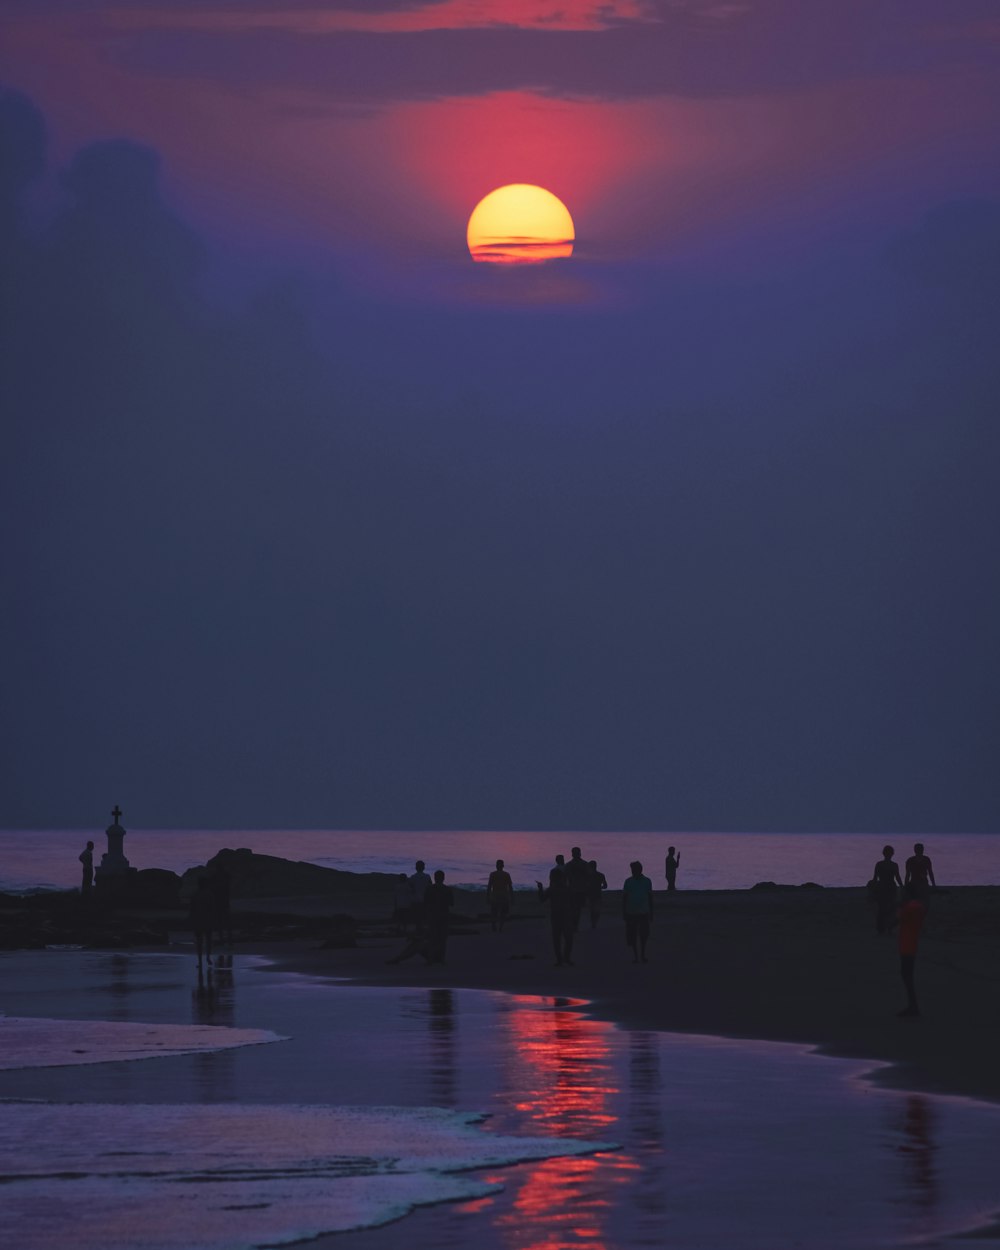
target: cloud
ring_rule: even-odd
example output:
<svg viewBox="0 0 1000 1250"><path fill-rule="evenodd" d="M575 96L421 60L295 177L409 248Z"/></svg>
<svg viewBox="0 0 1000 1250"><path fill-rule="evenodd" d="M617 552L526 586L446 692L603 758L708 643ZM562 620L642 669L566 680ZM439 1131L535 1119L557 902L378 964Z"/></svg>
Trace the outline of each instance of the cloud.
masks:
<svg viewBox="0 0 1000 1250"><path fill-rule="evenodd" d="M573 312L387 306L302 280L266 284L237 312L223 315L201 293L206 246L163 199L157 154L121 140L86 148L69 162L57 214L44 231L11 217L18 266L6 274L0 400L8 420L0 497L9 610L0 615L5 667L0 743L6 774L0 824L82 823L114 794L146 825L995 829L999 605L989 570L998 529L995 312L972 323L939 298L913 299L913 279L861 250L747 282L652 276L641 307ZM38 170L39 116L22 101L0 107L11 188ZM954 255L943 280L964 290L961 212L913 229L919 257ZM977 238L993 237L984 209Z"/></svg>
<svg viewBox="0 0 1000 1250"><path fill-rule="evenodd" d="M863 0L829 0L807 5L788 0L722 4L704 0L569 0L495 4L460 0L403 4L283 5L257 0L212 5L151 3L114 7L42 1L13 8L9 31L13 47L66 35L133 72L225 84L235 88L292 89L346 102L424 100L528 89L561 98L624 99L677 96L697 99L794 92L869 78L920 77L939 72L996 73L998 41L982 37L982 23L996 18L989 0L969 0L957 26L946 0L892 0L875 6Z"/></svg>

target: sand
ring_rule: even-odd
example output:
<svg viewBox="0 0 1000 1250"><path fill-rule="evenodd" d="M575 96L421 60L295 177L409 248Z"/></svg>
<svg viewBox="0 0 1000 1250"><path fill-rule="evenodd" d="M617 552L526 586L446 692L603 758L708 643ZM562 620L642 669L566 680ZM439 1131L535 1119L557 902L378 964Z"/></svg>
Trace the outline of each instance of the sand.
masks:
<svg viewBox="0 0 1000 1250"><path fill-rule="evenodd" d="M271 947L265 952L283 968L369 984L447 986L585 999L594 1014L632 1027L812 1044L827 1053L887 1062L873 1079L900 1087L1000 1101L1000 887L959 887L935 892L918 953L916 980L923 1015L918 1020L896 1016L904 1002L895 937L876 935L873 912L863 889L657 893L648 964L634 965L625 943L618 892L607 891L599 925L592 930L585 915L570 967L554 967L546 911L531 894L518 895L516 910L503 933L493 933L484 914L485 896L457 891L457 912L471 920L450 938L445 966L426 966L420 957L399 965L385 964L405 944L385 921L389 903L376 894L296 901L297 909L352 913L360 922L357 948L327 950L300 943Z"/></svg>

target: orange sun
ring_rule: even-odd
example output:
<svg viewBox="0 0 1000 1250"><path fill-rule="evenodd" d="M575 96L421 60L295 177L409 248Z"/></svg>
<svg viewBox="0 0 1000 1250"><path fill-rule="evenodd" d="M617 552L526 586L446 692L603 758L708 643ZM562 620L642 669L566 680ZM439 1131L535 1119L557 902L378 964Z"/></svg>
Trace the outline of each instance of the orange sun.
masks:
<svg viewBox="0 0 1000 1250"><path fill-rule="evenodd" d="M575 237L574 223L565 205L552 193L538 186L527 184L509 184L492 191L477 204L468 222L467 239L470 254L475 261L507 264L532 263L571 256Z"/></svg>

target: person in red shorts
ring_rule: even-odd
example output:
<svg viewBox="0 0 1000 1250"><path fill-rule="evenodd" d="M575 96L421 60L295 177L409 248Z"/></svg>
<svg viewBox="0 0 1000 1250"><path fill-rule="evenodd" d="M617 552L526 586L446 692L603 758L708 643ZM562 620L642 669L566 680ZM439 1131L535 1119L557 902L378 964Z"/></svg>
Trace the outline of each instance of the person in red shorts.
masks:
<svg viewBox="0 0 1000 1250"><path fill-rule="evenodd" d="M908 999L907 1006L897 1014L901 1016L919 1016L920 1013L915 992L914 977L915 962L921 929L926 915L926 907L912 884L905 887L903 893L903 900L898 917L898 946L900 957L900 972Z"/></svg>

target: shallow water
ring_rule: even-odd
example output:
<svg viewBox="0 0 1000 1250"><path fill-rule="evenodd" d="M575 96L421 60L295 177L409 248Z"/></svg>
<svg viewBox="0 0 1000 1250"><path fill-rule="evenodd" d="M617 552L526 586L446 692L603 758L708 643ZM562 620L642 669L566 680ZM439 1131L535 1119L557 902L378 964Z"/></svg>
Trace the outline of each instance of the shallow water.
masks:
<svg viewBox="0 0 1000 1250"><path fill-rule="evenodd" d="M0 1097L21 1099L19 1167L40 1178L5 1185L5 1206L19 1192L23 1222L62 1210L83 1229L92 1215L103 1247L167 1246L231 1250L302 1234L306 1210L309 1229L343 1227L347 1216L371 1221L418 1196L464 1199L436 1217L438 1229L459 1224L479 1248L630 1250L637 1247L855 1247L942 1243L950 1233L983 1220L1000 1204L1000 1168L995 1158L1000 1108L961 1100L879 1090L860 1079L866 1064L820 1057L794 1046L629 1031L589 1018L573 1002L451 990L361 988L278 974L240 957L199 982L189 956L38 952L0 956L9 1014L271 1030L289 1041L138 1061L0 1072ZM563 1142L615 1142L621 1149L554 1158L457 1177L439 1168L442 1159L483 1162L475 1144L492 1138L497 1162L517 1154L496 1137ZM134 1179L135 1160L113 1163L123 1137L152 1152L170 1138L183 1143L181 1160L172 1146L167 1176ZM222 1134L236 1134L243 1178L197 1184L175 1174L210 1171ZM152 1188L158 1240L141 1237L144 1203L131 1204L143 1187ZM15 1120L8 1105L0 1118L0 1149L12 1154ZM370 1160L384 1159L389 1142L404 1165L391 1176ZM424 1122L427 1107L461 1114ZM321 1176L308 1168L319 1152L328 1166ZM466 1112L489 1115L482 1127L468 1123ZM164 1186L185 1201L161 1203ZM424 1139L429 1122L441 1136L435 1144ZM361 1179L363 1197L344 1182ZM363 1110L360 1121L337 1108Z"/></svg>
<svg viewBox="0 0 1000 1250"><path fill-rule="evenodd" d="M571 846L579 844L586 859L596 859L613 889L621 886L633 859L641 859L656 888L664 887L663 866L668 844L679 846L682 855L678 886L685 889L745 889L762 880L799 885L809 880L829 887L860 886L867 881L887 839L884 834L598 833L443 831L216 831L131 829L125 837L125 853L136 868L160 867L179 872L203 863L224 847L248 847L254 851L356 872L412 872L415 859L424 858L430 870L444 868L451 884L483 888L496 859L503 857L517 887L531 887L538 878L544 880L557 852L569 856ZM77 857L88 838L96 841L95 863L107 845L102 831L7 831L0 831L0 890L22 890L42 886L77 887L81 870ZM1000 834L941 834L923 837L940 885L1000 885ZM891 837L901 868L917 837L900 834Z"/></svg>

